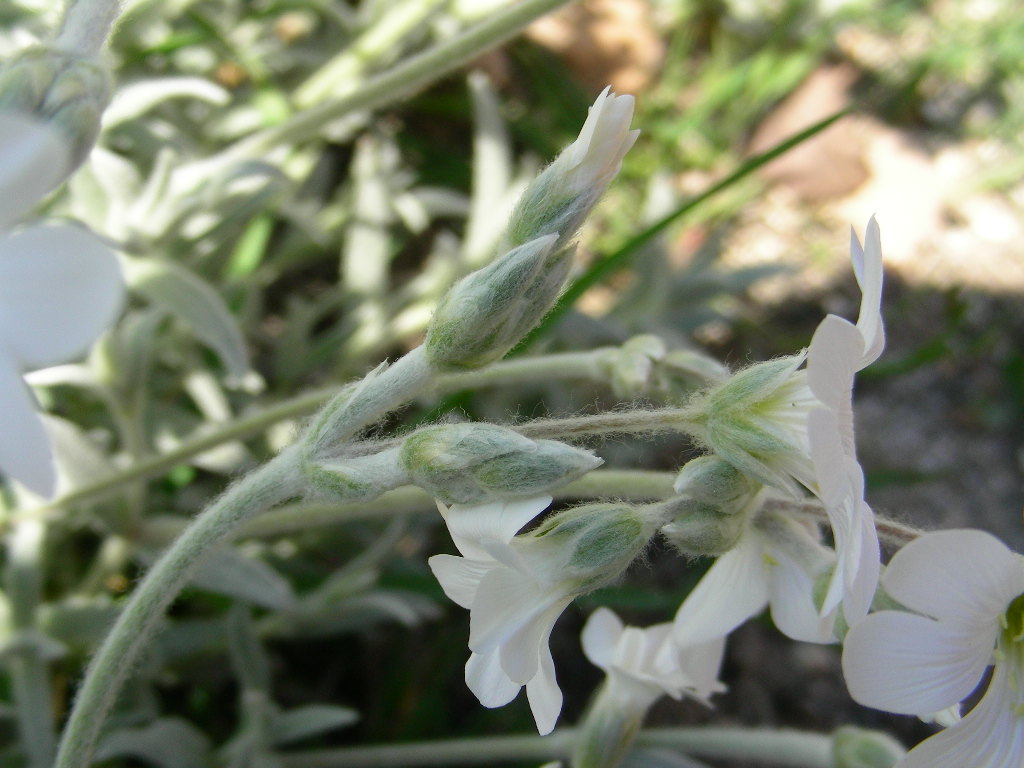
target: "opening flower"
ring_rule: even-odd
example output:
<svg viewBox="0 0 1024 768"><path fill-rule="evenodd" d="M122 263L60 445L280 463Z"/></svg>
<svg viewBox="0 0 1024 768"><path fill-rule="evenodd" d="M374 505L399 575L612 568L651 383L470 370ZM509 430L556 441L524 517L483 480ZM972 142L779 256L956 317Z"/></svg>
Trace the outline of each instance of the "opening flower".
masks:
<svg viewBox="0 0 1024 768"><path fill-rule="evenodd" d="M65 140L46 125L22 114L0 113L0 423L0 470L42 496L52 494L56 480L51 448L33 397L22 377L23 372L64 362L83 354L103 329L113 321L122 306L123 286L116 255L88 231L69 225L35 225L15 230L11 226L64 178L71 162L71 152Z"/></svg>
<svg viewBox="0 0 1024 768"><path fill-rule="evenodd" d="M851 629L845 640L842 664L848 688L855 701L873 708L928 718L961 702L980 684L989 665L995 665L988 687L979 703L961 720L921 743L899 764L901 768L999 768L1024 765L1024 557L1009 550L1001 541L984 531L956 530L925 534L895 553L881 580L890 596L914 613L888 610L871 614Z"/></svg>

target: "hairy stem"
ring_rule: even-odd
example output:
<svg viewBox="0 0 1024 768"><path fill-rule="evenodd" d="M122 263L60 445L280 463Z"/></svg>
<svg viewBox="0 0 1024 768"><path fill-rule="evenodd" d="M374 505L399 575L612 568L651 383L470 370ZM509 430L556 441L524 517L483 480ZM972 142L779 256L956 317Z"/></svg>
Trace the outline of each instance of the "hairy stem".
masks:
<svg viewBox="0 0 1024 768"><path fill-rule="evenodd" d="M187 583L205 555L219 545L224 544L244 521L295 495L298 475L295 451L290 450L281 454L231 487L193 522L157 562L134 591L88 668L78 693L62 738L55 766L59 768L84 768L90 764L103 724L123 684L148 646L168 606Z"/></svg>

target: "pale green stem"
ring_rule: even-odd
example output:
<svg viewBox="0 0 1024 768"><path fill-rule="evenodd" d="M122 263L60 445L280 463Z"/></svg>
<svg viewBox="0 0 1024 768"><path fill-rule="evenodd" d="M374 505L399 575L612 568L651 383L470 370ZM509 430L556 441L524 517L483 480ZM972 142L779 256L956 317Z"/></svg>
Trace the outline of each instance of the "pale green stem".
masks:
<svg viewBox="0 0 1024 768"><path fill-rule="evenodd" d="M294 144L317 136L324 126L346 115L377 108L409 96L447 75L485 51L511 38L532 21L567 3L571 0L523 0L515 4L491 14L487 19L367 80L357 90L338 99L323 103L297 114L280 125L265 130L239 142L220 156L219 160L227 161L260 156L280 144Z"/></svg>
<svg viewBox="0 0 1024 768"><path fill-rule="evenodd" d="M925 531L921 529L875 514L875 526L880 539L887 544L898 548L921 536ZM828 525L830 521L825 508L820 502L813 500L802 502L795 502L784 499L769 499L764 504L765 508L797 513L811 518L816 522Z"/></svg>
<svg viewBox="0 0 1024 768"><path fill-rule="evenodd" d="M95 57L105 44L117 19L122 11L122 0L67 0L67 4L59 32L54 41L55 47L86 57Z"/></svg>
<svg viewBox="0 0 1024 768"><path fill-rule="evenodd" d="M86 672L64 731L55 765L59 768L84 768L89 765L104 722L125 680L149 645L166 609L193 574L204 556L217 546L225 543L244 521L295 495L298 474L296 450L287 450L231 487L196 519L155 564L131 595Z"/></svg>
<svg viewBox="0 0 1024 768"><path fill-rule="evenodd" d="M479 738L295 752L275 756L282 768L396 768L400 766L439 766L472 765L491 766L503 762L556 760L569 758L576 736L576 729L561 729L548 736L491 736ZM661 747L704 757L754 761L761 765L775 765L790 768L832 768L832 738L827 735L787 730L695 727L641 731L635 742L638 747Z"/></svg>
<svg viewBox="0 0 1024 768"><path fill-rule="evenodd" d="M424 23L445 0L407 0L386 9L383 15L348 46L320 68L296 89L293 101L301 108L308 108L322 99L344 92L350 92L356 88L362 75L384 57L395 52L404 37Z"/></svg>
<svg viewBox="0 0 1024 768"><path fill-rule="evenodd" d="M238 536L257 537L272 537L286 535L319 527L338 525L354 521L378 518L387 518L415 513L437 514L434 497L416 486L406 486L386 493L371 501L359 503L324 503L320 504L300 503L284 505L247 522ZM655 501L671 495L675 473L641 470L599 469L551 493L558 500L616 498L636 501Z"/></svg>
<svg viewBox="0 0 1024 768"><path fill-rule="evenodd" d="M134 481L158 477L195 456L224 443L255 435L278 423L298 418L313 412L339 391L337 385L306 393L277 404L264 407L251 414L216 427L200 437L188 440L166 453L142 459L95 482L81 487L44 505L25 511L12 513L12 518L47 517L63 509L79 504L99 501L119 491L125 485ZM596 362L608 351L603 348L598 350L511 359L478 371L440 375L437 379L435 389L441 392L459 391L477 386L524 382L592 378L601 382L605 378Z"/></svg>
<svg viewBox="0 0 1024 768"><path fill-rule="evenodd" d="M698 414L693 409L681 408L661 408L657 409L601 413L596 415L559 419L541 419L515 426L516 431L529 438L560 439L571 439L595 435L628 434L644 434L649 435L675 433L696 434L701 430L700 424L693 418Z"/></svg>
<svg viewBox="0 0 1024 768"><path fill-rule="evenodd" d="M40 521L25 521L18 524L10 534L4 582L11 613L10 622L14 635L25 635L25 642L19 644L8 659L16 708L18 729L22 745L27 754L29 768L48 768L52 761L56 743L50 674L39 643L31 641L31 636L37 633L37 610L41 600L43 571L41 562L45 532L44 522Z"/></svg>

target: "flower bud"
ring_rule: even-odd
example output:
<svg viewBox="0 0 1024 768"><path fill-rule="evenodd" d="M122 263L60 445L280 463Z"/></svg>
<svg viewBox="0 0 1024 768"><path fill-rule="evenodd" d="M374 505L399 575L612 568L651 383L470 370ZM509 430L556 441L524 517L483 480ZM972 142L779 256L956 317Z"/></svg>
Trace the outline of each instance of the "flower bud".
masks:
<svg viewBox="0 0 1024 768"><path fill-rule="evenodd" d="M555 250L557 235L547 234L514 248L487 266L465 277L453 286L442 299L429 326L424 344L427 358L437 370L474 369L499 360L538 323L554 304L571 267L572 248Z"/></svg>
<svg viewBox="0 0 1024 768"><path fill-rule="evenodd" d="M372 500L387 491L409 482L408 476L401 467L396 448L369 455L305 461L301 463L301 469L309 491L320 496L343 502L359 502Z"/></svg>
<svg viewBox="0 0 1024 768"><path fill-rule="evenodd" d="M569 244L580 226L620 168L624 156L636 140L639 131L629 129L634 107L633 96L615 96L608 87L599 96L591 108L577 140L563 150L527 189L514 210L503 240L503 250L521 245L543 234L558 233L559 239L553 250L560 250Z"/></svg>
<svg viewBox="0 0 1024 768"><path fill-rule="evenodd" d="M538 548L548 551L553 569L558 571L561 579L576 582L581 593L593 590L612 582L626 569L649 542L655 527L640 508L622 503L595 503L569 509L551 516L533 531L519 537L524 547L530 549Z"/></svg>
<svg viewBox="0 0 1024 768"><path fill-rule="evenodd" d="M110 99L111 84L108 72L99 61L72 52L36 47L26 50L4 64L0 72L0 110L18 111L33 115L50 124L68 139L71 152L71 166L64 172L68 174L84 161L95 143L100 127L101 116Z"/></svg>
<svg viewBox="0 0 1024 768"><path fill-rule="evenodd" d="M893 768L902 757L906 755L906 751L900 743L885 733L852 727L841 727L832 735L832 765L836 768Z"/></svg>
<svg viewBox="0 0 1024 768"><path fill-rule="evenodd" d="M467 423L432 426L420 429L405 439L400 450L399 462L414 483L447 504L457 503L470 504L494 500L538 495L565 484L596 468L603 461L590 452L550 440L531 440L510 429L489 424Z"/></svg>
<svg viewBox="0 0 1024 768"><path fill-rule="evenodd" d="M718 556L732 549L739 540L748 522L750 504L760 487L729 463L715 456L702 456L688 462L681 470L673 486L679 495L662 502L668 512L674 515L674 520L660 530L669 542L685 555L696 556Z"/></svg>

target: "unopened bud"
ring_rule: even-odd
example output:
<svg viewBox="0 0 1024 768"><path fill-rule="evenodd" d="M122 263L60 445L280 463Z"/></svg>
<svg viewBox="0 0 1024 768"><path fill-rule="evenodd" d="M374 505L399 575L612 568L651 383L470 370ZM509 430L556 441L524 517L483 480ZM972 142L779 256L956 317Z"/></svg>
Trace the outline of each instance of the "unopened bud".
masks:
<svg viewBox="0 0 1024 768"><path fill-rule="evenodd" d="M446 504L461 503L466 504L542 494L576 479L600 465L603 461L588 451L550 440L531 440L510 429L488 424L469 423L431 426L418 430L404 440L398 460L413 482Z"/></svg>
<svg viewBox="0 0 1024 768"><path fill-rule="evenodd" d="M729 463L715 456L701 456L687 462L679 472L673 486L678 494L709 503L723 504L752 496L757 490L757 485Z"/></svg>
<svg viewBox="0 0 1024 768"><path fill-rule="evenodd" d="M424 344L427 358L434 367L440 370L474 369L499 360L531 330L535 327L554 304L568 275L572 260L572 249L554 250L558 235L546 234L511 250L487 266L465 277L453 286L442 299L429 326Z"/></svg>
<svg viewBox="0 0 1024 768"><path fill-rule="evenodd" d="M100 127L101 116L111 97L111 81L106 69L98 60L71 52L40 47L24 50L0 68L0 110L27 113L51 125L68 140L71 153L71 166L64 172L68 174L83 162L95 143Z"/></svg>
<svg viewBox="0 0 1024 768"><path fill-rule="evenodd" d="M616 696L610 680L606 680L597 693L576 736L571 763L572 768L613 768L621 764L623 758L630 749L642 725L650 702L635 702L621 696Z"/></svg>
<svg viewBox="0 0 1024 768"><path fill-rule="evenodd" d="M655 528L640 508L622 503L595 503L569 509L549 517L537 529L519 537L524 546L536 546L551 549L551 556L562 578L577 582L582 591L591 591L614 581L633 561L648 544Z"/></svg>
<svg viewBox="0 0 1024 768"><path fill-rule="evenodd" d="M301 464L303 475L309 491L316 495L338 501L351 502L369 501L392 489L411 482L398 461L398 449L390 449L372 455L306 461Z"/></svg>
<svg viewBox="0 0 1024 768"><path fill-rule="evenodd" d="M736 545L747 524L750 503L759 490L758 486L729 463L715 456L702 456L688 462L681 470L673 486L679 495L662 503L674 516L673 521L661 529L666 538L683 554L695 556L724 554Z"/></svg>
<svg viewBox="0 0 1024 768"><path fill-rule="evenodd" d="M841 727L832 735L832 765L836 768L893 768L901 758L906 755L906 749L892 737L885 733L852 727Z"/></svg>
<svg viewBox="0 0 1024 768"><path fill-rule="evenodd" d="M555 250L565 248L620 168L624 156L634 143L640 132L629 128L633 116L634 102L632 95L616 96L607 87L599 96L592 107L576 141L563 150L526 190L515 208L503 240L504 248L514 247L544 234L556 233L560 236Z"/></svg>

